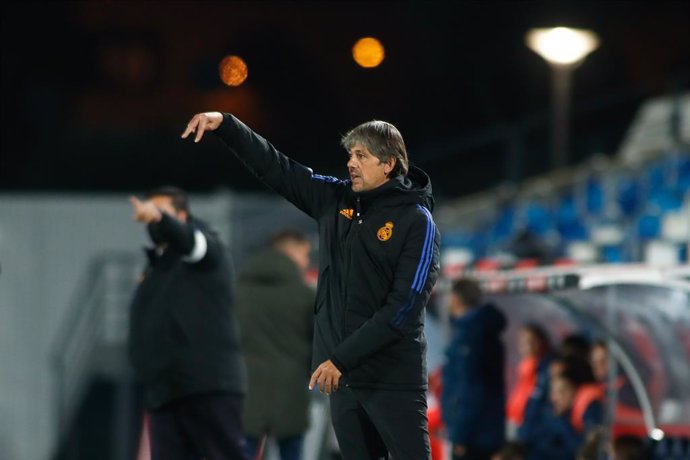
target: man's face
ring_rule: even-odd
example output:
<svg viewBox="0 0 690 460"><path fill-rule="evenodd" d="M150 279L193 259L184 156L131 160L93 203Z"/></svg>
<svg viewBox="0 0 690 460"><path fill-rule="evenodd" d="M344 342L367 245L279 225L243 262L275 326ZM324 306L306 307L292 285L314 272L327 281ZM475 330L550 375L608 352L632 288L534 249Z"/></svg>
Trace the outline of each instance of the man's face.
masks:
<svg viewBox="0 0 690 460"><path fill-rule="evenodd" d="M365 146L360 143L356 143L350 150L347 165L352 183L351 189L356 192L362 192L375 189L389 180L388 174L391 172L395 164L394 158L387 163L382 162L370 152Z"/></svg>
<svg viewBox="0 0 690 460"><path fill-rule="evenodd" d="M558 415L560 415L572 408L575 396L575 387L568 381L562 378L557 378L551 381L551 386L550 397L554 412Z"/></svg>
<svg viewBox="0 0 690 460"><path fill-rule="evenodd" d="M172 198L168 196L153 196L150 200L155 206L165 212L181 221L186 222L187 220L187 213L184 211L177 211L174 207L172 203Z"/></svg>

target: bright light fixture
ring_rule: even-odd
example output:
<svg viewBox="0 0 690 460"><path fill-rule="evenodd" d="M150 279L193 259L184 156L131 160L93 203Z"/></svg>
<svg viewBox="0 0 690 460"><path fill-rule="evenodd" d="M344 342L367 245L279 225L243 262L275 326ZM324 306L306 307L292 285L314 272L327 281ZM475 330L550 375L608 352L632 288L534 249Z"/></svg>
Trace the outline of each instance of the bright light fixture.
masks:
<svg viewBox="0 0 690 460"><path fill-rule="evenodd" d="M562 27L550 28L531 29L527 34L526 39L526 43L528 47L537 53L550 63L558 65L569 65L577 63L583 59L598 47L599 43L599 38L594 32L587 30Z"/></svg>
<svg viewBox="0 0 690 460"><path fill-rule="evenodd" d="M657 441L661 441L665 437L665 433L660 429L658 428L654 428L656 429L651 430L650 436L653 440Z"/></svg>
<svg viewBox="0 0 690 460"><path fill-rule="evenodd" d="M361 67L368 68L377 67L383 60L385 56L385 51L383 46L378 39L371 37L365 37L356 42L352 50L353 58Z"/></svg>
<svg viewBox="0 0 690 460"><path fill-rule="evenodd" d="M246 79L248 75L248 69L246 64L243 59L238 56L231 55L226 57L219 63L219 74L221 79L226 85L235 87L241 85Z"/></svg>

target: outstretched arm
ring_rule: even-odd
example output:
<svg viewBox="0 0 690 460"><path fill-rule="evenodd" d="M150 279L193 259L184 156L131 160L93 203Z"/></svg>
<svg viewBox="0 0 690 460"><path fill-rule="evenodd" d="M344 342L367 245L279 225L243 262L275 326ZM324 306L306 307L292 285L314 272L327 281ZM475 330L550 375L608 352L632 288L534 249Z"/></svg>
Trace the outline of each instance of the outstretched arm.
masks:
<svg viewBox="0 0 690 460"><path fill-rule="evenodd" d="M335 194L338 189L347 185L335 178L314 174L312 170L291 159L279 151L265 139L253 131L233 115L216 112L208 112L194 115L183 133L181 138L187 138L194 133L194 141L199 142L207 132L214 132L256 177L272 189L283 196L310 216L317 218L326 204L335 200Z"/></svg>

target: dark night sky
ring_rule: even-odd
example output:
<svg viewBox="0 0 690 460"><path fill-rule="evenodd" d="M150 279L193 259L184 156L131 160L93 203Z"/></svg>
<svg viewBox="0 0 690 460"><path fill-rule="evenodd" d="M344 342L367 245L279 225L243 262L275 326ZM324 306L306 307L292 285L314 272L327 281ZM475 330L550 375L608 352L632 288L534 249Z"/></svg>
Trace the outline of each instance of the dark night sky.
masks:
<svg viewBox="0 0 690 460"><path fill-rule="evenodd" d="M179 140L180 131L193 112L208 110L232 111L285 152L322 173L344 176L345 155L338 145L340 135L360 122L379 117L397 124L406 139L411 158L430 173L437 192L449 197L478 190L507 178L505 133L511 133L522 159L513 174L531 175L548 166L549 67L523 44L528 28L561 25L594 29L603 43L575 73L572 151L576 161L599 152L613 153L636 109L644 98L690 87L690 11L685 2L358 2L174 2L129 2L101 1L78 3L26 3L2 6L2 149L0 161L0 190L133 190L170 182L196 191L226 186L239 191L262 189L216 141L197 146ZM386 60L376 69L357 68L351 57L352 43L366 34L380 38L386 49ZM223 86L218 79L217 64L225 54L240 54L249 66L249 80L236 89Z"/></svg>

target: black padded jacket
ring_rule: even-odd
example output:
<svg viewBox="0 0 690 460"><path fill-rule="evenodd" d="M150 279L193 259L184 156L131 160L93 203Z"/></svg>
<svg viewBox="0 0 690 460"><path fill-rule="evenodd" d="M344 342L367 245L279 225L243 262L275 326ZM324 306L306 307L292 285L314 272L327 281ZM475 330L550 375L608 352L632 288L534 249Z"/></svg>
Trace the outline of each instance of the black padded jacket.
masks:
<svg viewBox="0 0 690 460"><path fill-rule="evenodd" d="M411 167L407 175L393 178L374 190L358 193L352 191L350 181L320 175L282 154L267 141L230 114L224 114L224 120L215 133L260 180L317 221L319 229L319 276L315 307L315 319L312 368L329 359L343 372L344 383L350 386L402 390L426 389L427 379L425 359L424 310L439 272L439 234L432 218L433 201L429 177L417 167Z"/></svg>

